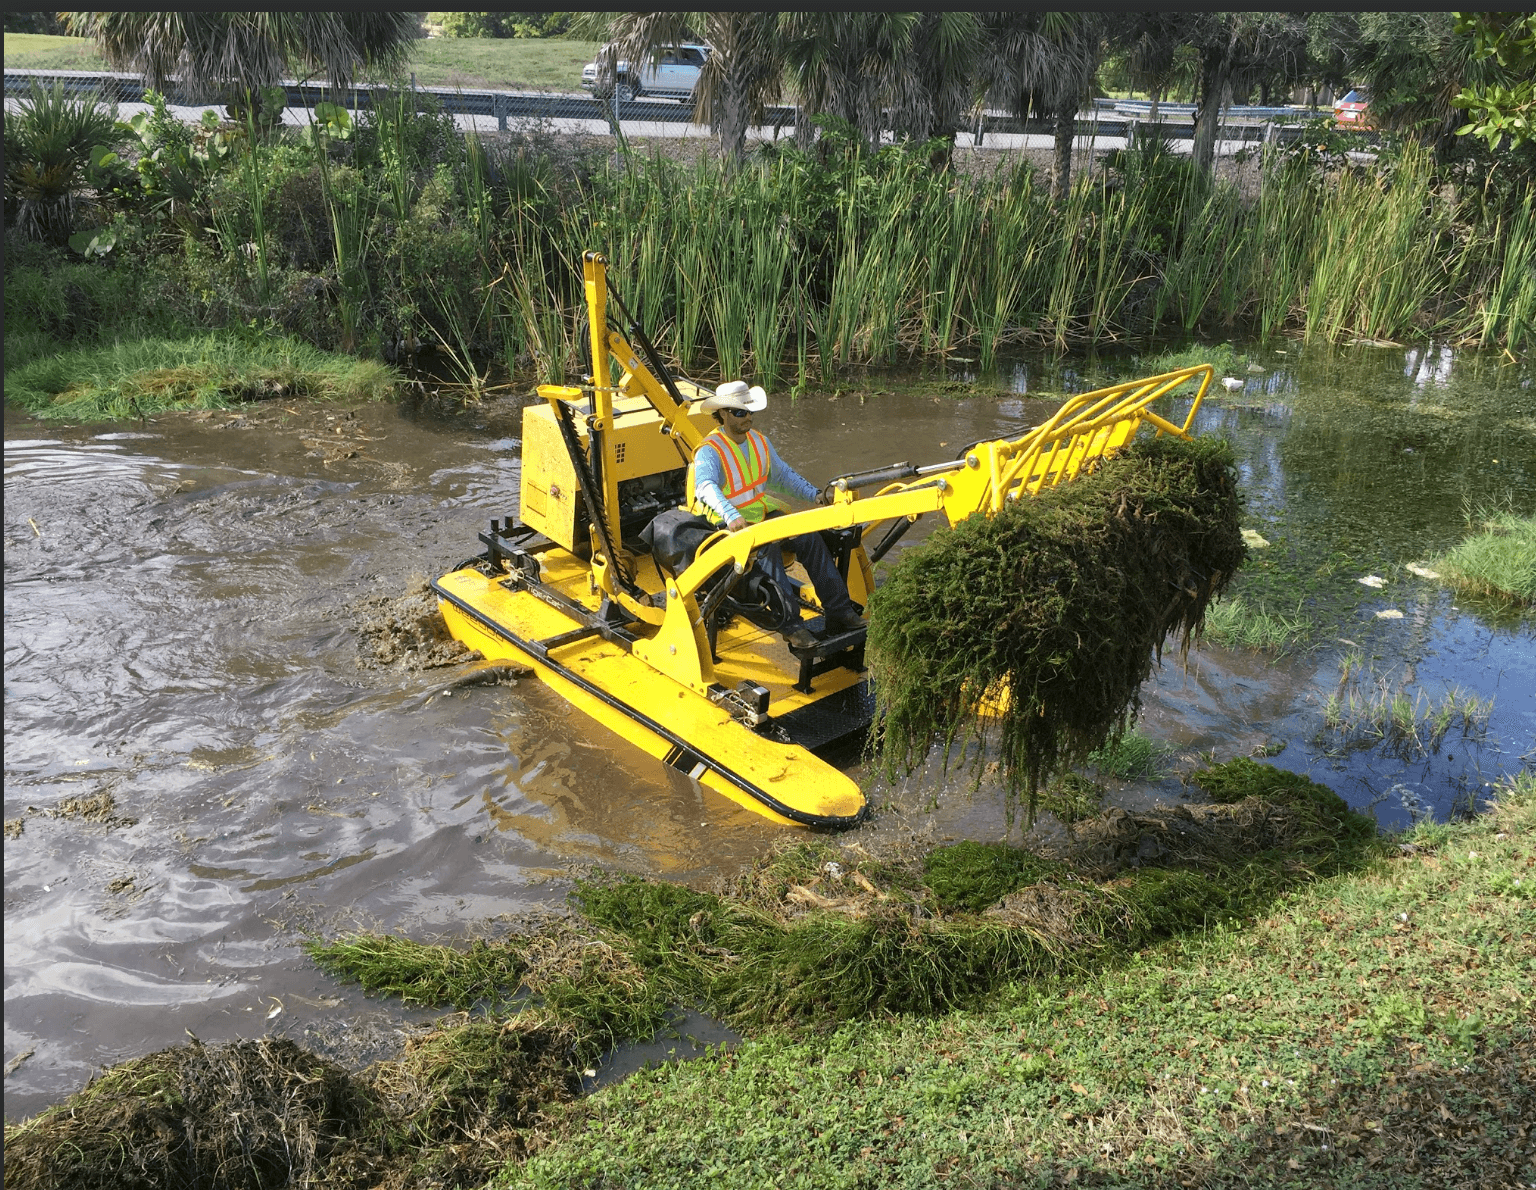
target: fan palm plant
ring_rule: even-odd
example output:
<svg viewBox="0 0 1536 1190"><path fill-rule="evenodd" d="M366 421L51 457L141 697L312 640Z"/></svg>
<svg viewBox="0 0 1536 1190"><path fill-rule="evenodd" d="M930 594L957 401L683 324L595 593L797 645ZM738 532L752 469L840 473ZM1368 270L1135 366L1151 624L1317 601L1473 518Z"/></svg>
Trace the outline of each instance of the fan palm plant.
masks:
<svg viewBox="0 0 1536 1190"><path fill-rule="evenodd" d="M983 21L987 44L985 73L989 101L1021 119L1035 111L1054 122L1053 200L1065 200L1070 188L1072 149L1077 111L1089 92L1102 55L1105 20L1101 14L1021 11L987 13Z"/></svg>
<svg viewBox="0 0 1536 1190"><path fill-rule="evenodd" d="M778 99L783 68L777 15L770 12L732 12L591 12L578 17L572 28L572 35L608 41L603 51L611 71L619 60L634 62L655 61L666 48L698 40L711 47L695 89L695 119L709 125L717 140L721 157L738 161L744 152L747 129L762 118L765 105Z"/></svg>
<svg viewBox="0 0 1536 1190"><path fill-rule="evenodd" d="M836 117L855 128L866 145L877 149L885 123L885 108L900 92L921 14L910 12L822 11L783 13L779 21L779 38L802 111ZM812 128L804 119L797 126L797 139L808 146Z"/></svg>
<svg viewBox="0 0 1536 1190"><path fill-rule="evenodd" d="M96 95L69 96L58 80L48 89L33 81L30 94L4 121L7 198L14 203L15 226L25 238L63 241L70 235L93 147L110 147L117 141L115 108L104 106Z"/></svg>
<svg viewBox="0 0 1536 1190"><path fill-rule="evenodd" d="M321 77L340 90L350 85L361 72L383 77L401 68L420 27L419 14L386 10L332 11L235 12L184 10L168 12L70 12L62 15L71 34L92 38L101 54L113 68L142 74L150 88L163 91L174 76L188 91L249 102L288 76Z"/></svg>

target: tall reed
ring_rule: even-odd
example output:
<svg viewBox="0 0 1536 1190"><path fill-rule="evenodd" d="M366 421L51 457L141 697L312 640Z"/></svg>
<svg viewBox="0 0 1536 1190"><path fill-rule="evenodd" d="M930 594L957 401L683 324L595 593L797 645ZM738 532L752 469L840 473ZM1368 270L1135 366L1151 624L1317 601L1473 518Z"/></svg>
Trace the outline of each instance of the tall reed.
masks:
<svg viewBox="0 0 1536 1190"><path fill-rule="evenodd" d="M1476 307L1477 342L1484 347L1501 341L1509 352L1517 353L1536 345L1536 208L1536 192L1528 191L1512 217L1501 218L1495 229L1494 240L1503 250L1495 254L1495 266L1489 271L1487 287Z"/></svg>
<svg viewBox="0 0 1536 1190"><path fill-rule="evenodd" d="M1054 201L1026 166L977 175L933 170L922 153L830 143L810 153L778 148L730 169L707 157L688 165L635 151L564 173L531 150L494 150L473 135L438 163L416 160L407 96L385 93L377 102L372 157L353 168L332 160L325 124L314 133L346 341L353 346L372 293L384 291L401 322L425 315L467 376L480 376L488 353L553 381L582 368L587 337L570 319L582 307L579 254L593 248L609 255L616 284L666 357L684 370L778 381L791 368L797 386L832 380L838 365L975 351L988 368L1008 343L1070 346L1182 328L1249 325L1266 337L1293 328L1315 338L1396 338L1414 329L1520 351L1532 342L1536 302L1536 215L1530 195L1508 207L1495 226L1470 225L1438 193L1428 154L1409 148L1384 171L1343 170L1334 178L1272 156L1255 198L1209 181L1164 146L1150 145L1110 161L1110 174L1080 176L1064 200ZM260 252L259 165L248 176ZM472 274L448 276L421 264L441 258ZM424 214L418 208L428 186L435 197Z"/></svg>

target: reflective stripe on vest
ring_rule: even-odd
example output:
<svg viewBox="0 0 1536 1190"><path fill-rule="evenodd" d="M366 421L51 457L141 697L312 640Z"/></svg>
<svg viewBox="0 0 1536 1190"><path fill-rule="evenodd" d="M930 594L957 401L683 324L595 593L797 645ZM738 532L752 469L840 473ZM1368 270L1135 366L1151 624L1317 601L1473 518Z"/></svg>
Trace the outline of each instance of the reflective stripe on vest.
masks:
<svg viewBox="0 0 1536 1190"><path fill-rule="evenodd" d="M770 468L770 455L766 439L757 430L748 430L746 443L739 446L719 428L707 436L698 450L712 449L721 462L726 479L721 491L748 523L758 523L771 510L785 507L782 503L768 495L766 490ZM715 521L719 518L702 500L695 499L693 511Z"/></svg>

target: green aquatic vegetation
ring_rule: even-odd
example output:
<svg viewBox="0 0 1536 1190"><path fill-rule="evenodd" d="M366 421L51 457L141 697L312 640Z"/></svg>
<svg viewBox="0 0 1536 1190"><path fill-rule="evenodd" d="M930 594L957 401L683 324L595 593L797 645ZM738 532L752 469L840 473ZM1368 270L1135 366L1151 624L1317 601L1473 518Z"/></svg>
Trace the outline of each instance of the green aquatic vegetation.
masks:
<svg viewBox="0 0 1536 1190"><path fill-rule="evenodd" d="M1317 858L1323 856L1336 857L1335 843L1341 844L1346 840L1359 847L1375 836L1375 826L1372 820L1349 809L1347 803L1329 788L1291 771L1243 757L1191 773L1190 779L1218 804L1229 805L1250 799L1287 806L1302 813L1313 828L1298 842L1298 849Z"/></svg>
<svg viewBox="0 0 1536 1190"><path fill-rule="evenodd" d="M1094 969L1131 948L1215 922L1247 918L1299 883L1368 863L1376 856L1374 823L1351 812L1331 791L1283 770L1245 760L1194 775L1219 805L1132 817L1116 811L1077 825L1073 850L1081 864L1000 844L960 843L896 865L864 861L824 843L798 842L763 861L722 895L636 878L580 881L572 899L588 923L621 943L656 986L741 1028L863 1018L893 1013L931 1013L979 1001L1004 984Z"/></svg>
<svg viewBox="0 0 1536 1190"><path fill-rule="evenodd" d="M1048 862L1026 850L1002 844L966 841L931 851L923 861L924 882L944 909L978 912L1020 888L1063 873L1061 865Z"/></svg>
<svg viewBox="0 0 1536 1190"><path fill-rule="evenodd" d="M353 934L328 942L317 939L305 939L301 948L325 972L359 984L367 992L399 997L408 1004L466 1010L481 1002L500 1006L513 999L528 967L523 948L507 942L477 941L466 951L443 945L429 945L390 935Z"/></svg>
<svg viewBox="0 0 1536 1190"><path fill-rule="evenodd" d="M28 1190L46 1185L59 1160L79 1161L83 1187L147 1184L201 1184L221 1169L227 1185L480 1184L500 1165L521 1163L549 1123L551 1107L574 1097L581 1067L624 1037L648 1036L660 1019L634 1023L665 1003L691 1003L740 1028L775 1031L855 1020L866 1035L898 1019L956 1023L958 1006L1007 1013L1080 980L1092 987L1111 971L1140 969L1129 954L1162 939L1206 940L1238 930L1322 873L1365 868L1378 854L1369 831L1351 831L1330 793L1268 766L1234 762L1202 774L1222 805L1100 817L1084 851L1092 869L998 845L962 844L925 855L896 853L880 861L816 838L783 846L721 893L706 893L654 880L607 876L578 882L571 901L581 915L534 934L460 949L356 935L306 948L325 968L370 988L425 1003L493 1001L493 1015L451 1018L408 1040L401 1055L352 1076L282 1040L182 1046L116 1068L64 1105L7 1132L7 1178ZM935 1070L915 1084L918 1099L936 1111L962 1111L988 1094L984 1080ZM1011 1085L1045 1084L1076 1051L1067 1046L1049 1063L1024 1047L1010 1022L1008 1076ZM508 987L518 977L544 1003L510 1013ZM1105 843L1128 826L1136 857L1106 860ZM1146 1008L1166 1020L1167 1003Z"/></svg>
<svg viewBox="0 0 1536 1190"><path fill-rule="evenodd" d="M1110 738L1087 756L1087 762L1095 767L1100 775L1124 781L1159 778L1170 753L1170 748L1135 731L1130 731Z"/></svg>
<svg viewBox="0 0 1536 1190"><path fill-rule="evenodd" d="M1469 594L1526 606L1536 605L1536 517L1520 517L1506 514L1483 520L1479 531L1432 562L1431 566L1459 589Z"/></svg>
<svg viewBox="0 0 1536 1190"><path fill-rule="evenodd" d="M888 774L910 773L938 742L946 763L969 753L978 776L994 742L1010 806L1023 797L1033 811L1039 791L1052 775L1085 761L1139 706L1139 691L1170 633L1187 641L1245 557L1231 447L1221 439L1138 441L1085 477L1010 504L995 517L973 516L906 552L871 599L868 656L878 702L872 742Z"/></svg>
<svg viewBox="0 0 1536 1190"><path fill-rule="evenodd" d="M130 338L171 331L172 321L159 306L145 300L142 281L132 270L99 263L58 261L20 244L15 254L21 259L9 263L5 276L4 335L6 370L13 373L26 364L68 348L97 342L102 338Z"/></svg>
<svg viewBox="0 0 1536 1190"><path fill-rule="evenodd" d="M1366 688L1356 679L1347 675L1323 705L1324 729L1348 742L1383 746L1395 754L1411 757L1438 753L1448 732L1459 724L1462 737L1483 738L1494 701L1452 687L1437 699L1420 688L1410 692L1379 676Z"/></svg>
<svg viewBox="0 0 1536 1190"><path fill-rule="evenodd" d="M580 305L579 254L594 247L608 254L623 292L636 296L661 354L681 367L773 379L793 367L796 383L833 382L841 365L966 352L988 370L1007 344L1073 345L1129 339L1168 328L1256 325L1264 336L1288 327L1331 339L1414 330L1514 347L1525 330L1530 271L1517 266L1533 225L1527 209L1495 213L1470 227L1413 160L1392 176L1340 182L1341 198L1285 171L1267 170L1257 203L1225 185L1178 190L1138 173L1116 187L1084 174L1058 203L1024 169L933 171L923 150L892 146L873 155L826 136L812 155L779 143L732 164L705 157L688 164L624 147L619 158L526 129L504 145L467 146L438 112L410 119L418 100L398 86L376 94L371 112L350 135L339 109L328 110L316 133L327 154L301 153L284 134L201 170L175 204L182 233L160 236L170 211L133 210L120 223L112 260L129 258L181 325L276 320L360 350L397 337L448 346L467 381L496 357L513 373L551 379L581 372L582 339L568 330ZM1218 344L1214 361L1245 376L1247 364ZM329 294L318 319L309 294Z"/></svg>
<svg viewBox="0 0 1536 1190"><path fill-rule="evenodd" d="M1040 797L1040 808L1049 812L1070 829L1077 823L1094 816L1102 810L1106 791L1104 786L1076 772L1067 772L1049 784Z"/></svg>
<svg viewBox="0 0 1536 1190"><path fill-rule="evenodd" d="M221 409L249 401L283 397L302 397L338 401L378 400L394 394L397 376L386 364L327 353L299 339L255 337L220 332L187 339L144 339L70 350L28 363L5 373L6 400L41 418L84 421L136 419L172 409Z"/></svg>
<svg viewBox="0 0 1536 1190"><path fill-rule="evenodd" d="M234 1190L259 1190L289 1184L319 1184L330 1161L368 1132L382 1105L342 1069L305 1051L289 1040L264 1039L208 1046L196 1041L132 1060L102 1074L71 1099L18 1126L5 1126L6 1185L14 1190L37 1190L65 1186L82 1190L119 1190L220 1184Z"/></svg>
<svg viewBox="0 0 1536 1190"><path fill-rule="evenodd" d="M570 1063L572 1033L547 1019L531 1015L508 1021L448 1021L408 1039L400 1056L353 1074L285 1039L267 1038L207 1046L197 1040L115 1066L65 1102L20 1125L6 1127L6 1185L17 1190L139 1190L217 1186L235 1190L267 1190L287 1186L481 1185L502 1164L526 1154L552 1106L572 1098L580 1083Z"/></svg>
<svg viewBox="0 0 1536 1190"><path fill-rule="evenodd" d="M302 946L316 964L336 977L357 983L369 992L400 997L407 1003L464 1010L479 1007L494 1013L515 1012L536 1004L573 1031L572 1045L583 1061L592 1060L622 1040L650 1038L666 1019L666 1003L638 966L602 936L581 935L554 925L548 929L495 942L476 940L466 949L420 943L394 936L355 934L332 941L309 939Z"/></svg>
<svg viewBox="0 0 1536 1190"><path fill-rule="evenodd" d="M1315 627L1302 613L1300 603L1294 615L1282 615L1269 612L1262 600L1254 605L1239 595L1231 595L1214 603L1207 611L1201 637L1225 648L1282 653L1311 636Z"/></svg>
<svg viewBox="0 0 1536 1190"><path fill-rule="evenodd" d="M1536 340L1536 271L1530 267L1530 261L1536 258L1536 192L1529 190L1515 213L1500 216L1494 232L1495 243L1502 237L1502 267L1492 271L1485 282L1490 291L1478 304L1480 321L1478 341L1484 347L1502 341L1509 353L1527 350Z"/></svg>
<svg viewBox="0 0 1536 1190"><path fill-rule="evenodd" d="M933 915L937 906L878 886L866 878L872 893L856 882L845 889L824 883L815 890L792 884L779 902L749 904L702 894L675 896L658 883L635 879L578 885L574 898L583 915L595 925L625 937L634 957L660 984L738 1028L852 1019L897 1013L935 1013L959 1006L994 988L1004 977L1033 977L1076 966L1099 942L1069 947L1048 928L967 913L953 920Z"/></svg>
<svg viewBox="0 0 1536 1190"><path fill-rule="evenodd" d="M465 1179L446 1184L476 1184L489 1173L488 1167L526 1151L522 1133L534 1131L549 1105L571 1097L579 1084L570 1061L573 1038L570 1028L531 1013L526 1019L443 1021L438 1029L409 1039L398 1060L376 1064L363 1073L369 1088L387 1103L385 1148L390 1155L417 1168L470 1159L478 1169L431 1170Z"/></svg>
<svg viewBox="0 0 1536 1190"><path fill-rule="evenodd" d="M1323 703L1323 729L1349 744L1386 747L1394 754L1410 758L1438 753L1448 732L1459 724L1463 738L1481 739L1486 731L1494 701L1452 686L1436 699L1421 687L1412 690L1370 670L1360 650L1352 649L1340 658L1337 686Z"/></svg>
<svg viewBox="0 0 1536 1190"><path fill-rule="evenodd" d="M1200 343L1184 349L1164 351L1139 357L1137 363L1137 374L1153 375L1208 363L1214 368L1218 379L1210 396L1219 394L1219 380L1224 375L1245 375L1250 356L1240 351L1230 342L1208 344Z"/></svg>

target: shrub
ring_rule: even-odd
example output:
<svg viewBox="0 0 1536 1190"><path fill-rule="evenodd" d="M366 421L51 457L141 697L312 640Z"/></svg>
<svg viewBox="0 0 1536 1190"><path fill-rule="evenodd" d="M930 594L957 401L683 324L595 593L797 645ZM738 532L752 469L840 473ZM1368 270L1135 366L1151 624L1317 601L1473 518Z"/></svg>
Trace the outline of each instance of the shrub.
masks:
<svg viewBox="0 0 1536 1190"><path fill-rule="evenodd" d="M115 107L105 106L98 95L68 96L60 80L47 89L34 80L28 97L5 115L4 138L7 200L15 203L14 224L24 237L62 243L72 232L93 147L109 147L117 142Z"/></svg>

